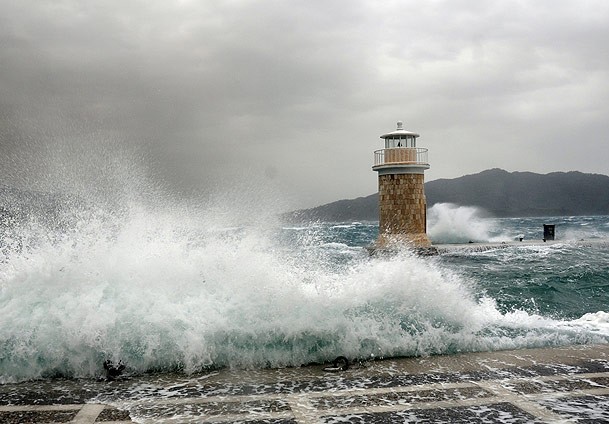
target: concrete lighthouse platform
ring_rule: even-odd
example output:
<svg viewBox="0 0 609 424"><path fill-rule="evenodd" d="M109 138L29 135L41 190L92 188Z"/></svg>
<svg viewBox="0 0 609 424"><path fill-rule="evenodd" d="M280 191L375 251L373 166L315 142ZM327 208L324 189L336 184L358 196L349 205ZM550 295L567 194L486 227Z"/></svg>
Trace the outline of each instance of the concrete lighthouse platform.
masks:
<svg viewBox="0 0 609 424"><path fill-rule="evenodd" d="M298 368L247 371L221 370L195 376L159 374L128 378L120 381L46 380L42 382L0 385L0 423L56 422L89 423L161 422L182 423L393 423L398 422L455 423L508 423L609 422L609 345L597 345L463 354L459 355L379 360L355 365L343 372L326 372L323 365Z"/></svg>
<svg viewBox="0 0 609 424"><path fill-rule="evenodd" d="M527 248L547 246L557 246L566 245L576 247L588 247L609 248L609 240L605 239L590 239L586 240L537 240L498 242L478 242L447 244L433 244L427 247L423 247L413 246L407 243L401 243L389 244L384 246L372 245L365 248L370 256L380 255L384 255L388 256L397 254L405 250L409 250L420 256L432 256L440 254L465 254L511 248Z"/></svg>
<svg viewBox="0 0 609 424"><path fill-rule="evenodd" d="M521 247L558 246L563 245L576 246L586 246L609 247L609 240L605 239L589 239L587 240L549 240L545 241L541 240L514 241L495 243L490 242L482 243L478 242L474 243L450 244L436 244L432 245L436 252L440 254L451 253L457 253L480 252L498 249Z"/></svg>

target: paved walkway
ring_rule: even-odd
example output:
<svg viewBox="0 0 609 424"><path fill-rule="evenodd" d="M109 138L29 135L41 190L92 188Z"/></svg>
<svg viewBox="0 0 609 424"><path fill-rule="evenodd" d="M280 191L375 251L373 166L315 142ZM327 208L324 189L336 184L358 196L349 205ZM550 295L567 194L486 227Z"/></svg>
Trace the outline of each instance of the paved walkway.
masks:
<svg viewBox="0 0 609 424"><path fill-rule="evenodd" d="M554 422L609 423L609 345L538 349L419 358L405 358L358 364L346 371L326 373L321 365L293 369L246 371L221 371L190 377L166 375L135 377L113 382L70 380L45 381L0 386L0 423L50 422L97 423L153 422L264 423L394 423L398 422L457 423L537 423Z"/></svg>

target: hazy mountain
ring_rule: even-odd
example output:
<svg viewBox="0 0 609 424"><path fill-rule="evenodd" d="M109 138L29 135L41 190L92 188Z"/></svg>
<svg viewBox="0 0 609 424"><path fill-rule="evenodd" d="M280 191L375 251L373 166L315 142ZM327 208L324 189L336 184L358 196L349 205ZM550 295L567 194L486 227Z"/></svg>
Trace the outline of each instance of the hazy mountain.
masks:
<svg viewBox="0 0 609 424"><path fill-rule="evenodd" d="M498 217L537 216L609 215L609 176L576 172L557 172L546 174L539 174L528 172L509 172L499 169L493 169L453 179L439 179L425 184L428 207L436 203L452 203L465 206L477 206ZM80 201L70 196L17 190L0 185L0 218L22 219L34 213L39 216L45 216L50 220L57 220L63 205L69 203L82 206ZM369 196L335 202L309 209L296 211L286 215L288 220L303 221L315 220L335 222L373 220L378 220L378 193Z"/></svg>
<svg viewBox="0 0 609 424"><path fill-rule="evenodd" d="M439 179L425 184L428 207L436 203L452 203L465 206L477 206L498 217L596 215L609 215L609 176L576 172L557 172L546 174L539 174L528 172L509 172L499 169L493 169L453 179ZM378 192L369 196L350 200L342 200L310 209L296 211L290 214L287 218L300 221L314 220L335 222L378 219Z"/></svg>

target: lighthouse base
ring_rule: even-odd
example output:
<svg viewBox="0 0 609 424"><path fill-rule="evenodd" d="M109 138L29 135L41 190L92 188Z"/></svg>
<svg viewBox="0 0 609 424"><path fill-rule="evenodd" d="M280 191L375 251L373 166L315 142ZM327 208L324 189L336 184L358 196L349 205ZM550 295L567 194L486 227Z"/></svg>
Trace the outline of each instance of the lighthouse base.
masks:
<svg viewBox="0 0 609 424"><path fill-rule="evenodd" d="M376 242L367 248L370 255L375 255L379 254L383 255L388 254L396 254L404 250L409 250L418 255L425 256L434 255L438 254L437 249L433 246L425 233L420 233L416 234L384 234L380 235Z"/></svg>
<svg viewBox="0 0 609 424"><path fill-rule="evenodd" d="M431 247L431 243L426 233L417 233L413 234L380 234L375 244L379 248L426 248Z"/></svg>
<svg viewBox="0 0 609 424"><path fill-rule="evenodd" d="M430 244L418 245L406 242L402 243L386 243L380 244L377 242L365 248L370 256L390 256L397 255L406 251L413 253L418 256L433 256L439 254L439 250L434 246Z"/></svg>

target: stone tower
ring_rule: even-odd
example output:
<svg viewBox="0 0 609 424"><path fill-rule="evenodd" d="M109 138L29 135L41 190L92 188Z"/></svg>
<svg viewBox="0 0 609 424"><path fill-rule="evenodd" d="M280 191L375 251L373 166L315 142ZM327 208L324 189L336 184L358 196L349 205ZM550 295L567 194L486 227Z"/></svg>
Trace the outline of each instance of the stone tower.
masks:
<svg viewBox="0 0 609 424"><path fill-rule="evenodd" d="M406 243L417 248L424 248L432 246L426 234L426 200L424 190L424 171L430 167L427 157L428 149L416 147L416 139L420 135L403 129L403 123L398 121L396 130L381 136L384 141L384 149L374 151L374 165L372 169L378 173L379 197L379 238L376 245L381 248L393 243Z"/></svg>

